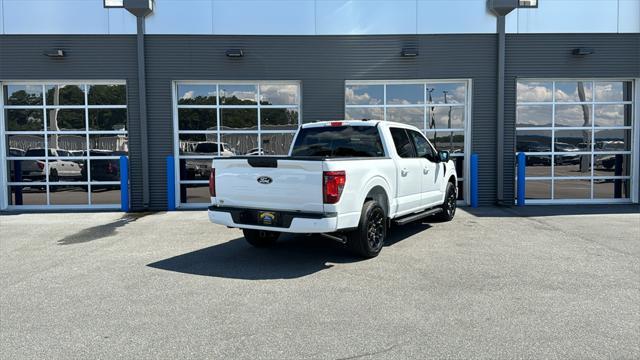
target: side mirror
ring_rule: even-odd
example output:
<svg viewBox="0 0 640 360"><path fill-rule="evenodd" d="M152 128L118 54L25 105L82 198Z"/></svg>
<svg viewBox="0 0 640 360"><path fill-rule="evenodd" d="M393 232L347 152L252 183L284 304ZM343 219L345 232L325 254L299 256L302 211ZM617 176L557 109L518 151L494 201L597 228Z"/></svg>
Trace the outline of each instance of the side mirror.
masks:
<svg viewBox="0 0 640 360"><path fill-rule="evenodd" d="M442 150L438 151L438 156L439 162L448 162L450 158L450 155L448 151L447 151Z"/></svg>

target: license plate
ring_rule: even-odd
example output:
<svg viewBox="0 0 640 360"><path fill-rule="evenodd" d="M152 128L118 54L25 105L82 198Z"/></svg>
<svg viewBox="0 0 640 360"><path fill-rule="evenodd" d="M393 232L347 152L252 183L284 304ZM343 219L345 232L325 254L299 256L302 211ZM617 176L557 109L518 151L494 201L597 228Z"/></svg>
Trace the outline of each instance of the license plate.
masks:
<svg viewBox="0 0 640 360"><path fill-rule="evenodd" d="M266 225L275 225L277 220L277 213L272 211L259 211L258 214L258 220L259 224Z"/></svg>

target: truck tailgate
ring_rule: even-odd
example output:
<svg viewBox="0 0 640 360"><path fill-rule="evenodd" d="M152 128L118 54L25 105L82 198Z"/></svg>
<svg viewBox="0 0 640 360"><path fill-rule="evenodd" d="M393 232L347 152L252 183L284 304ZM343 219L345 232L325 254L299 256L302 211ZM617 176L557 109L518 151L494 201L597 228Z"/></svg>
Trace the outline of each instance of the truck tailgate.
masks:
<svg viewBox="0 0 640 360"><path fill-rule="evenodd" d="M316 212L323 212L323 192L322 188L323 162L319 160L301 160L282 158L256 157L252 158L232 158L214 159L216 196L218 205L259 209Z"/></svg>

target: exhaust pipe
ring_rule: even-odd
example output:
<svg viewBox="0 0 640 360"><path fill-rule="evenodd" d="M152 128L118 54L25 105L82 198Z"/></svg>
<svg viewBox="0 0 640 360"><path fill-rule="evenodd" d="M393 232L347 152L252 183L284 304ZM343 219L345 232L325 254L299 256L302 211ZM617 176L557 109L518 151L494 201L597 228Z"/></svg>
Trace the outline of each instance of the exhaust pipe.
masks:
<svg viewBox="0 0 640 360"><path fill-rule="evenodd" d="M338 242L342 244L346 244L347 242L346 236L344 235L333 235L325 233L323 233L319 234L327 238Z"/></svg>

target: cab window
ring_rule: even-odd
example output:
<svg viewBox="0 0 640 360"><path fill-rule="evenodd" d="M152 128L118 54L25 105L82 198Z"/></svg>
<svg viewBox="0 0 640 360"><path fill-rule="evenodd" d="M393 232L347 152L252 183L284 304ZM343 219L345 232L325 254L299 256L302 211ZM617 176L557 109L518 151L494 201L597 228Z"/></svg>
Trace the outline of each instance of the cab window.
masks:
<svg viewBox="0 0 640 360"><path fill-rule="evenodd" d="M413 146L412 141L409 137L405 129L401 128L390 128L390 130L396 150L399 156L403 158L410 158L416 156L415 150Z"/></svg>
<svg viewBox="0 0 640 360"><path fill-rule="evenodd" d="M426 158L430 160L433 160L435 156L435 153L432 147L422 134L414 130L407 130L411 136L416 148L417 156L421 158Z"/></svg>

